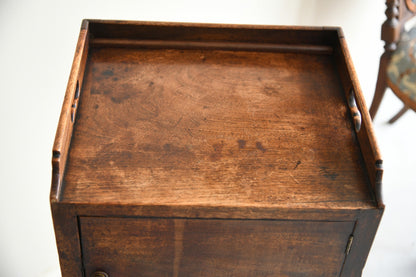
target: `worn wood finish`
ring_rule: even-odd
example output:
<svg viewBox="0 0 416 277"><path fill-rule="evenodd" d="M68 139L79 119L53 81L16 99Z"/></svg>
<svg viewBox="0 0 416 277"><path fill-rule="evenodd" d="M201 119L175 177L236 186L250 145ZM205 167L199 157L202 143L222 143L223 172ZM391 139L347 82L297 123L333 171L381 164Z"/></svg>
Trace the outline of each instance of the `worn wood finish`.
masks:
<svg viewBox="0 0 416 277"><path fill-rule="evenodd" d="M103 270L111 276L142 276L337 276L344 261L346 242L354 227L354 222L287 221L239 220L168 219L164 218L115 218L81 217L80 226L82 237L89 238L82 242L86 276L97 270ZM122 240L124 247L119 247ZM120 257L116 261L113 257Z"/></svg>
<svg viewBox="0 0 416 277"><path fill-rule="evenodd" d="M82 92L82 98L64 179L66 186L63 196L64 201L128 203L191 204L253 205L296 206L306 203L311 207L331 204L341 207L360 207L373 200L368 188L364 168L360 167L361 159L358 145L354 144L354 137L351 128L347 128L350 118L331 57L326 55L275 53L260 53L189 50L142 50L101 48L91 51Z"/></svg>
<svg viewBox="0 0 416 277"><path fill-rule="evenodd" d="M338 28L320 28L100 21L84 21L54 146L51 203L63 276L89 276L96 271L106 272L110 276L136 276L139 272L144 276L211 276L226 274L230 276L274 275L285 276L358 276L362 270L384 206L381 197L382 162L370 120L342 33Z"/></svg>

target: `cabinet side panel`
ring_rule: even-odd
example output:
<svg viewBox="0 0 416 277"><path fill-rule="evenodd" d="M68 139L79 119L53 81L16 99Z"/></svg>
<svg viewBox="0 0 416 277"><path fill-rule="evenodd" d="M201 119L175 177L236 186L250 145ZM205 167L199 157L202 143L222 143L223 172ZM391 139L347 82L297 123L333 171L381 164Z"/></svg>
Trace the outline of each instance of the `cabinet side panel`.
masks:
<svg viewBox="0 0 416 277"><path fill-rule="evenodd" d="M78 226L78 220L76 214L70 206L56 203L51 204L56 239L62 275L64 277L79 277L83 276L83 270L79 235Z"/></svg>
<svg viewBox="0 0 416 277"><path fill-rule="evenodd" d="M380 222L384 209L375 209L363 211L361 215L357 221L353 235L354 238L351 246L349 255L346 257L341 276L361 276L364 267L372 244Z"/></svg>

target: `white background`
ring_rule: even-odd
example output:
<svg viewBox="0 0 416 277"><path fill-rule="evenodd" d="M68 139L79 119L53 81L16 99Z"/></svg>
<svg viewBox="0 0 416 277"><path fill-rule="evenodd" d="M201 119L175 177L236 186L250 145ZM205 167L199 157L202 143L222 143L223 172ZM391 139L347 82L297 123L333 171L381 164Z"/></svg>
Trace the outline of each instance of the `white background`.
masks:
<svg viewBox="0 0 416 277"><path fill-rule="evenodd" d="M0 158L0 277L19 276L56 276L60 275L49 204L52 146L82 18L194 22L288 25L324 25L339 26L343 28L367 103L371 103L378 69L378 61L383 49L383 44L380 40L380 27L385 18L383 0L342 0L225 1L164 1L160 0L146 1L79 1L38 0L34 1L0 0ZM415 214L416 178L413 170L416 165L416 150L412 142L416 142L416 113L410 112L392 126L384 122L402 106L391 92L387 92L375 124L376 134L385 160L384 193L387 208L362 276L416 276L416 218Z"/></svg>

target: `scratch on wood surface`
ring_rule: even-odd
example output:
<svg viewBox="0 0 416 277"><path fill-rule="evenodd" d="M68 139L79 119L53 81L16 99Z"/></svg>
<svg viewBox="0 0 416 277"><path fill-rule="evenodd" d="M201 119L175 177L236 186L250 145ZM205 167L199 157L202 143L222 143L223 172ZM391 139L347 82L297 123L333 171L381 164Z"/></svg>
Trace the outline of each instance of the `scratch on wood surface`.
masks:
<svg viewBox="0 0 416 277"><path fill-rule="evenodd" d="M174 126L175 129L179 124L183 118L183 116L181 117L180 118L176 123Z"/></svg>
<svg viewBox="0 0 416 277"><path fill-rule="evenodd" d="M186 128L186 130L191 137L193 137L193 134L190 128Z"/></svg>
<svg viewBox="0 0 416 277"><path fill-rule="evenodd" d="M292 169L294 170L298 169L296 168L302 163L300 162L302 161L298 160L294 168Z"/></svg>
<svg viewBox="0 0 416 277"><path fill-rule="evenodd" d="M297 181L297 179L290 173L288 173L291 178L298 184L300 185L299 181Z"/></svg>

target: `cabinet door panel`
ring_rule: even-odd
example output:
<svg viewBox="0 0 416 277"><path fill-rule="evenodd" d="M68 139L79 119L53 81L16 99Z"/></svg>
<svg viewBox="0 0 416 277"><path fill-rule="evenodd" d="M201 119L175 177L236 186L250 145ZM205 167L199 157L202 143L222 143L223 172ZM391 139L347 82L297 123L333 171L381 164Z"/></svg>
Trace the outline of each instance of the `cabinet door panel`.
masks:
<svg viewBox="0 0 416 277"><path fill-rule="evenodd" d="M176 219L154 218L114 218L80 217L83 258L86 276L97 270L106 271L110 277L119 276L338 276L343 264L346 244L354 226L353 222L286 221L272 220L234 220L212 219Z"/></svg>

